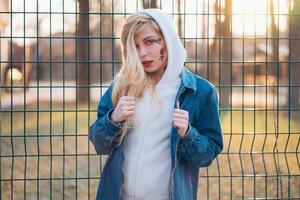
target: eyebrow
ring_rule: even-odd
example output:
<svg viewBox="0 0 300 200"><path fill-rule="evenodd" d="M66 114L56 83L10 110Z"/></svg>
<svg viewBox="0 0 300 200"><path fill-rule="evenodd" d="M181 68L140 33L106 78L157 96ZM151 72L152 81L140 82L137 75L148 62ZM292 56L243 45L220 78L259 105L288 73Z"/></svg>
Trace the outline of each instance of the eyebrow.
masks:
<svg viewBox="0 0 300 200"><path fill-rule="evenodd" d="M144 41L150 38L154 37L156 36L149 36L143 39L143 41Z"/></svg>

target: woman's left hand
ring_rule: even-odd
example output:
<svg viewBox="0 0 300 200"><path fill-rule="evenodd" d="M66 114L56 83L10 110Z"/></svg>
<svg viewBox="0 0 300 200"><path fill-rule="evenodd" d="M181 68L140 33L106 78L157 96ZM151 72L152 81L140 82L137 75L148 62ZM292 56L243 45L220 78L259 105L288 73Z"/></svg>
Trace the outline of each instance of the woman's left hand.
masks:
<svg viewBox="0 0 300 200"><path fill-rule="evenodd" d="M173 119L174 127L177 128L179 133L180 137L184 137L188 129L189 125L189 116L187 111L177 108L175 108L173 115Z"/></svg>

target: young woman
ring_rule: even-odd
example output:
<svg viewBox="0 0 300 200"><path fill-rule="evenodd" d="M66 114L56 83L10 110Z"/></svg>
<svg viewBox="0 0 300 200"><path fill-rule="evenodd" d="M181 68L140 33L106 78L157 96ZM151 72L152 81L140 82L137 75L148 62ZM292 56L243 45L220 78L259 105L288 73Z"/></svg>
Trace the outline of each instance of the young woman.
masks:
<svg viewBox="0 0 300 200"><path fill-rule="evenodd" d="M127 18L123 26L121 36L123 65L113 82L100 101L96 121L90 126L89 137L94 146L97 153L103 155L108 155L101 177L96 198L106 200L129 200L133 199L142 200L164 200L168 199L181 200L188 200L197 199L199 168L209 166L213 160L222 150L223 144L218 111L218 103L217 96L214 86L207 81L189 72L184 66L186 58L186 52L175 30L170 16L157 9L146 9Z"/></svg>

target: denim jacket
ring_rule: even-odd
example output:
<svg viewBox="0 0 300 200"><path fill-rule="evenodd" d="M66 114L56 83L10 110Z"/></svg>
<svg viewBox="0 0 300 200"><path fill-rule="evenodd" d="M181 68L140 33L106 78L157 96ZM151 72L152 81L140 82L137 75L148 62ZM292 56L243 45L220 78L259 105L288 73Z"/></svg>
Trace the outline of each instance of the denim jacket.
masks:
<svg viewBox="0 0 300 200"><path fill-rule="evenodd" d="M197 196L199 172L199 167L206 167L210 165L214 159L223 150L223 142L218 110L218 101L217 94L213 85L202 78L191 73L184 67L181 73L181 82L174 104L174 109L176 106L176 101L179 100L181 109L188 111L189 115L189 127L185 136L181 138L178 133L177 129L173 127L170 135L171 145L171 156L172 164L170 194L169 196L171 200L196 200ZM89 138L93 144L97 153L101 155L108 155L102 174L96 197L97 200L116 200L120 199L121 192L124 179L123 168L124 159L123 144L119 139L121 127L117 125L110 120L110 115L114 109L111 98L113 83L101 99L98 108L97 117L96 121L92 124L89 130Z"/></svg>

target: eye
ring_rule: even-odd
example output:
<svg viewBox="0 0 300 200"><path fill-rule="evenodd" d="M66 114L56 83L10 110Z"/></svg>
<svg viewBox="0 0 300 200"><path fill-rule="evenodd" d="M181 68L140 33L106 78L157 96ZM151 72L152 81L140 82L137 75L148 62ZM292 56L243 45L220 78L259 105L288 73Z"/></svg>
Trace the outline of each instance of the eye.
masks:
<svg viewBox="0 0 300 200"><path fill-rule="evenodd" d="M156 41L154 40L148 40L144 43L147 45L150 45L154 42Z"/></svg>

